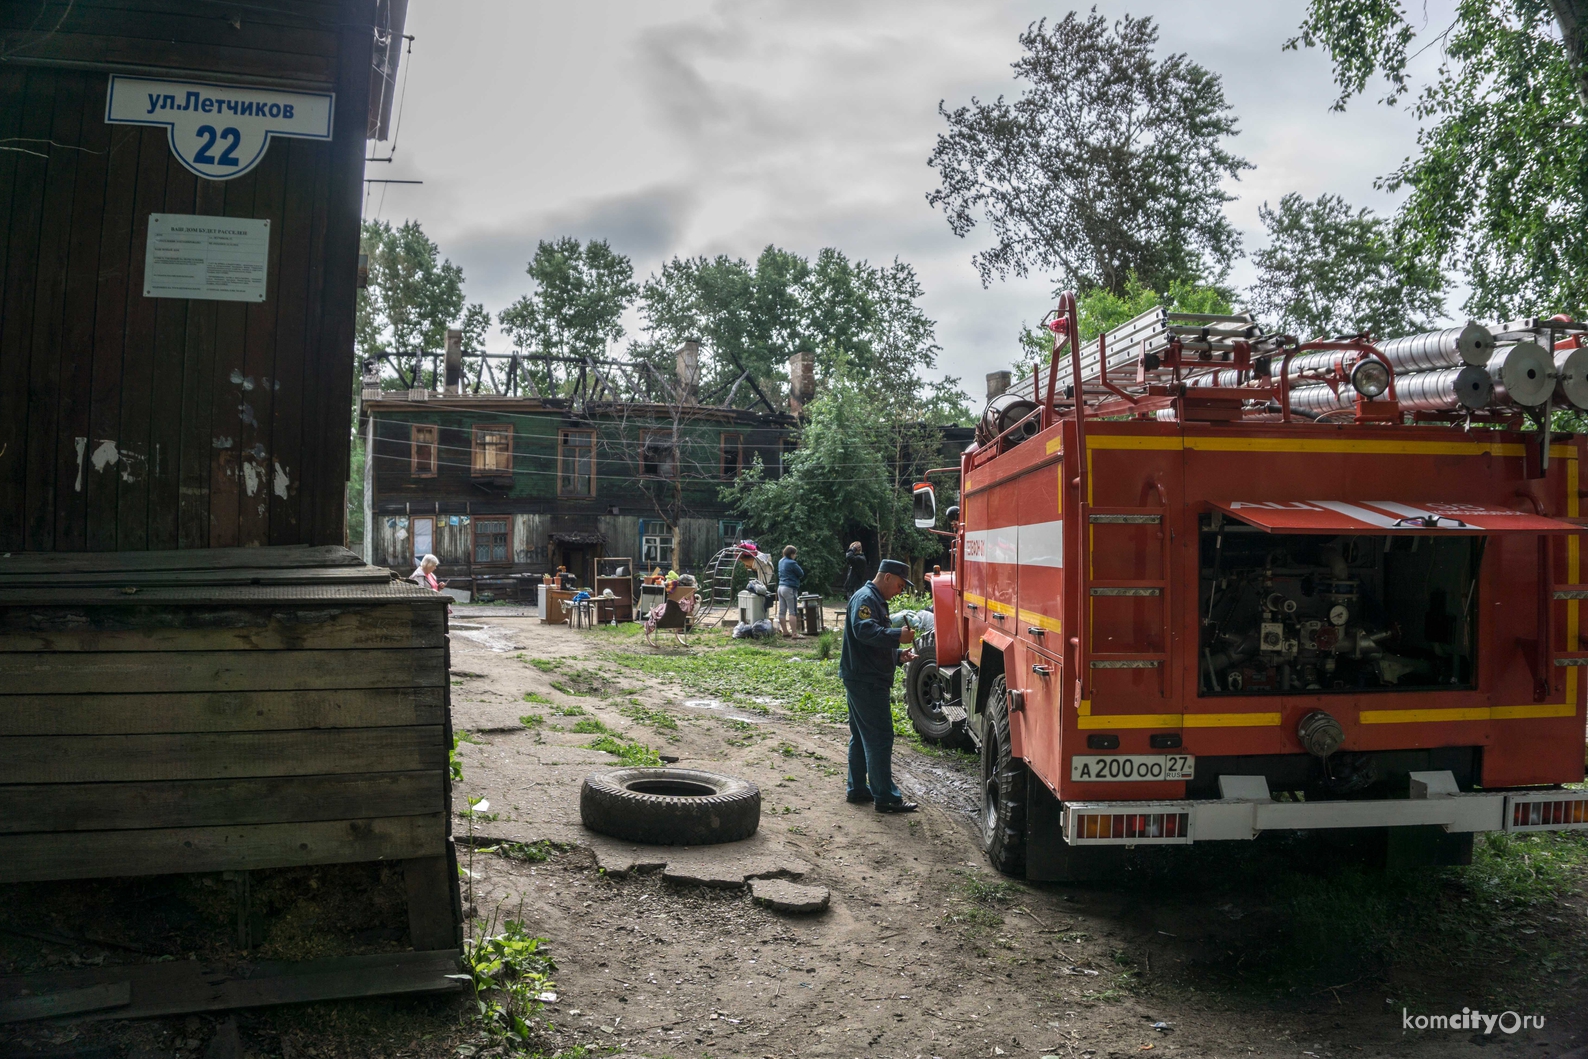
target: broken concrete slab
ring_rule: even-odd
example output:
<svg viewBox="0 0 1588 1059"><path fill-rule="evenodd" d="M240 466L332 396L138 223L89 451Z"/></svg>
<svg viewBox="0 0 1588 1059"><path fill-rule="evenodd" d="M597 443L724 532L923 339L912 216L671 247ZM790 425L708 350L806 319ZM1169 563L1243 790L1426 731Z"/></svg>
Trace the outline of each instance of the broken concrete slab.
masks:
<svg viewBox="0 0 1588 1059"><path fill-rule="evenodd" d="M802 914L819 912L828 908L830 901L830 892L827 888L798 885L783 879L754 879L749 882L752 899L757 903L777 911Z"/></svg>
<svg viewBox="0 0 1588 1059"><path fill-rule="evenodd" d="M743 871L730 864L704 862L692 865L668 866L663 869L663 881L676 885L696 885L726 889L742 889L747 879Z"/></svg>
<svg viewBox="0 0 1588 1059"><path fill-rule="evenodd" d="M609 846L596 846L594 852L598 869L614 878L625 878L631 874L646 874L663 869L666 864L665 858L659 858L651 855Z"/></svg>

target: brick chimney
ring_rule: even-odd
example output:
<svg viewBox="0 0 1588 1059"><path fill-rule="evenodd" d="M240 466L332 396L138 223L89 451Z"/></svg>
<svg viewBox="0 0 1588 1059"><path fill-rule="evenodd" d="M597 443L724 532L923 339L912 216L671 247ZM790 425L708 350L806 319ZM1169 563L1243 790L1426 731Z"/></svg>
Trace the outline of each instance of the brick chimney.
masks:
<svg viewBox="0 0 1588 1059"><path fill-rule="evenodd" d="M449 328L446 332L445 347L445 380L444 393L448 395L458 395L461 389L462 373L462 330Z"/></svg>
<svg viewBox="0 0 1588 1059"><path fill-rule="evenodd" d="M698 402L698 396L700 377L699 352L699 342L694 339L684 342L675 353L676 368L679 384L680 404L694 404Z"/></svg>
<svg viewBox="0 0 1588 1059"><path fill-rule="evenodd" d="M989 401L1008 391L1012 381L1012 375L1010 371L1005 370L987 373L986 378L987 397Z"/></svg>
<svg viewBox="0 0 1588 1059"><path fill-rule="evenodd" d="M789 358L787 363L790 381L790 412L795 415L799 415L805 406L815 396L814 354L810 351L799 351Z"/></svg>

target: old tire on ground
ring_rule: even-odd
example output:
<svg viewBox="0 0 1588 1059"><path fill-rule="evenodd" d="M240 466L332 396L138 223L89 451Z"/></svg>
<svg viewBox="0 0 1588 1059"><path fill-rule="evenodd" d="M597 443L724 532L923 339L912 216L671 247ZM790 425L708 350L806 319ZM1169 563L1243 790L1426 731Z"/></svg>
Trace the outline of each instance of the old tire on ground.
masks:
<svg viewBox="0 0 1588 1059"><path fill-rule="evenodd" d="M739 841L755 833L759 823L761 796L758 787L743 779L700 770L665 768L626 768L593 773L584 780L580 800L581 820L586 828L612 837L648 844L671 845L700 845Z"/></svg>
<svg viewBox="0 0 1588 1059"><path fill-rule="evenodd" d="M915 648L920 654L906 667L904 683L907 712L914 729L926 743L950 749L969 749L973 746L964 718L954 719L946 715L938 684L938 672L933 641L929 635L916 643Z"/></svg>
<svg viewBox="0 0 1588 1059"><path fill-rule="evenodd" d="M1026 763L1011 756L1006 678L1000 673L989 685L984 716L984 735L981 747L981 823L983 848L993 866L1004 874L1022 876L1025 869Z"/></svg>

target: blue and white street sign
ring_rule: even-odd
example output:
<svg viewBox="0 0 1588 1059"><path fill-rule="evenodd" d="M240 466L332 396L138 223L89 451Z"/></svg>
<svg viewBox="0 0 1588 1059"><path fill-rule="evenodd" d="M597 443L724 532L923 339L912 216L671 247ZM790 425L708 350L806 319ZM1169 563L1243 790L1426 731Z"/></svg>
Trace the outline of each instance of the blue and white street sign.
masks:
<svg viewBox="0 0 1588 1059"><path fill-rule="evenodd" d="M311 93L183 81L159 80L113 75L108 82L106 122L167 127L172 151L187 169L210 180L226 180L246 173L262 159L271 137L283 136L331 140L335 93Z"/></svg>

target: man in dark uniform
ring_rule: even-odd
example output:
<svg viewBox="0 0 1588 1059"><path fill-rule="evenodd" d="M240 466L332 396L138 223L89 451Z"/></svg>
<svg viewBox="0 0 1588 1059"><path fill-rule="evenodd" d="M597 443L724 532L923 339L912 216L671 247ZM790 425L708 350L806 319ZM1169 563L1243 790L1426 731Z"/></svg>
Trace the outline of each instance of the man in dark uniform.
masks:
<svg viewBox="0 0 1588 1059"><path fill-rule="evenodd" d="M911 585L908 567L898 560L882 560L875 578L861 585L849 600L838 674L845 685L851 732L848 756L847 800L852 803L873 802L878 813L914 812L918 805L906 801L891 779L891 754L895 732L889 702L895 669L915 657L907 647L915 635L910 628L891 629L887 601Z"/></svg>

